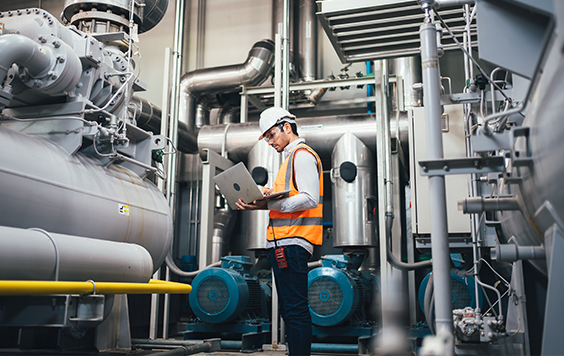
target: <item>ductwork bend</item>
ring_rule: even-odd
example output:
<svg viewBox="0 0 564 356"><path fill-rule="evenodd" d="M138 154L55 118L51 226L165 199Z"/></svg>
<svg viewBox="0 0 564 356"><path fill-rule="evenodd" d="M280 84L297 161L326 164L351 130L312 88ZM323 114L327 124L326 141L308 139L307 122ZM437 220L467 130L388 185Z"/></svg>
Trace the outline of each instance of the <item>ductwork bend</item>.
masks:
<svg viewBox="0 0 564 356"><path fill-rule="evenodd" d="M200 97L206 95L231 92L238 90L240 86L256 86L261 84L265 81L272 70L274 62L274 43L270 40L262 40L254 44L245 62L241 64L201 69L186 73L181 77L180 90L179 121L187 124L190 131L194 131L198 128L195 122L196 106Z"/></svg>

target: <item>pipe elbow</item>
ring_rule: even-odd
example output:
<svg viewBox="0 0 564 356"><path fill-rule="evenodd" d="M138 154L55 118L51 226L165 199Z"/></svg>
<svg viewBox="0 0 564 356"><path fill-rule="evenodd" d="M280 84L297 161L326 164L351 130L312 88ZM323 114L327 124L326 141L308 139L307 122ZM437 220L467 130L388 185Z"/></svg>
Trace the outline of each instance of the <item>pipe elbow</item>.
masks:
<svg viewBox="0 0 564 356"><path fill-rule="evenodd" d="M0 58L0 84L4 82L8 70L13 64L17 64L26 67L31 75L37 75L49 68L51 64L51 57L47 51L39 44L25 36L13 34L8 34L0 36L0 52L2 55Z"/></svg>

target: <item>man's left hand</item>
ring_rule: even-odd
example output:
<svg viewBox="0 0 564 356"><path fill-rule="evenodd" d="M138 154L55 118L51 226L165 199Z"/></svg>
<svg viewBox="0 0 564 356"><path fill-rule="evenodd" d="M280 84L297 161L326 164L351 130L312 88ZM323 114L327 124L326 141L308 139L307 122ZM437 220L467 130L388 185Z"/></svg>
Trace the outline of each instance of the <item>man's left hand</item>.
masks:
<svg viewBox="0 0 564 356"><path fill-rule="evenodd" d="M237 206L239 210L266 210L267 208L267 202L265 201L255 201L252 203L246 203L239 199L236 203Z"/></svg>

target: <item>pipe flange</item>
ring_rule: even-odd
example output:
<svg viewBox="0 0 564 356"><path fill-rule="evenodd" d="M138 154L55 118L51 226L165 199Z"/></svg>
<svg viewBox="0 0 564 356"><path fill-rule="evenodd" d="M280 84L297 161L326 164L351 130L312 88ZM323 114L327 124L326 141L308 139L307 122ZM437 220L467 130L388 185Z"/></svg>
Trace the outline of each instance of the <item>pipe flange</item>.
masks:
<svg viewBox="0 0 564 356"><path fill-rule="evenodd" d="M82 13L87 13L92 16L90 19L98 19L101 13L111 13L119 15L123 15L124 18L129 19L131 4L130 0L66 0L62 16L67 22L73 22L72 18L77 14ZM134 11L134 21L137 25L141 24L142 12L142 7L138 6L135 6Z"/></svg>
<svg viewBox="0 0 564 356"><path fill-rule="evenodd" d="M64 94L64 92L72 90L79 82L82 71L82 66L80 60L77 56L72 48L55 36L51 36L49 42L39 47L40 51L51 57L51 65L39 74L33 75L23 66L19 66L19 76L23 83L29 87L40 92L51 95Z"/></svg>
<svg viewBox="0 0 564 356"><path fill-rule="evenodd" d="M121 32L119 31L129 32L129 21L123 15L115 14L115 13L94 10L90 11L82 11L72 16L69 23L76 26L81 31L89 33L100 33ZM105 27L105 30L101 31L96 30L100 27Z"/></svg>

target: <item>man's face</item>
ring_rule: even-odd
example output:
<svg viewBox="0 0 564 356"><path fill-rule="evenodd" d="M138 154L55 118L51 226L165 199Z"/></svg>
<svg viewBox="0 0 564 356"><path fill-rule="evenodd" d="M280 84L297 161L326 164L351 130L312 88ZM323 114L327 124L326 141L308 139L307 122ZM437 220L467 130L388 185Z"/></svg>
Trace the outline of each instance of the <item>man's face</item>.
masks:
<svg viewBox="0 0 564 356"><path fill-rule="evenodd" d="M278 152L282 152L288 143L289 139L287 133L286 135L285 129L286 123L282 126L275 126L268 130L264 136L264 140L272 147Z"/></svg>

